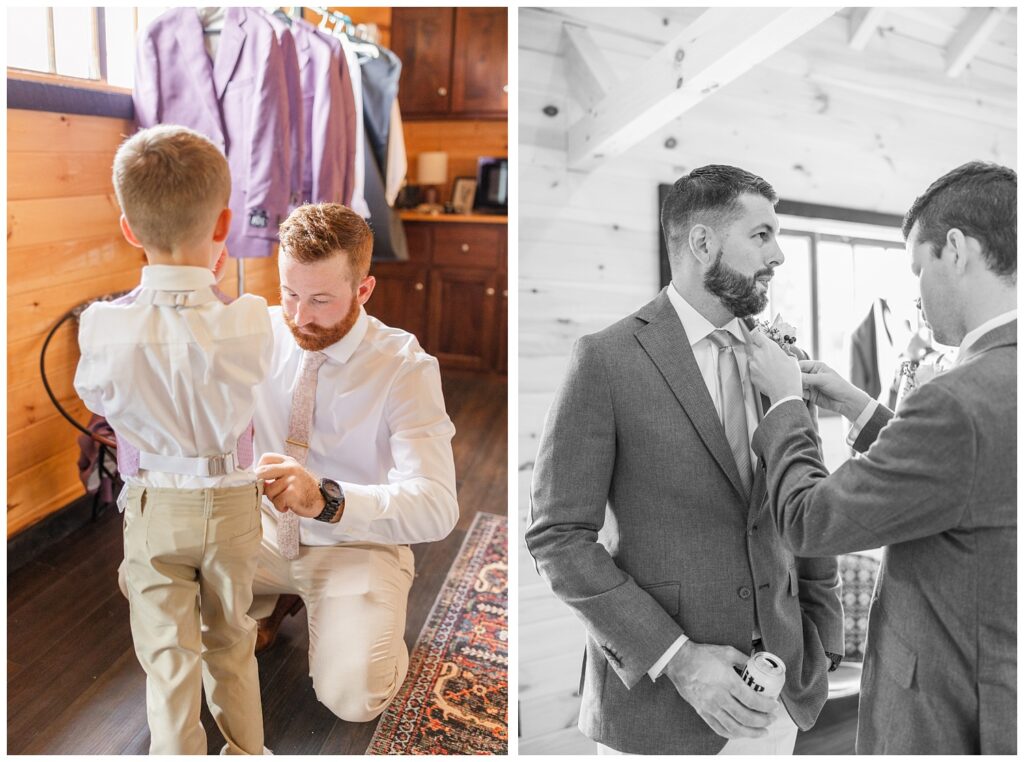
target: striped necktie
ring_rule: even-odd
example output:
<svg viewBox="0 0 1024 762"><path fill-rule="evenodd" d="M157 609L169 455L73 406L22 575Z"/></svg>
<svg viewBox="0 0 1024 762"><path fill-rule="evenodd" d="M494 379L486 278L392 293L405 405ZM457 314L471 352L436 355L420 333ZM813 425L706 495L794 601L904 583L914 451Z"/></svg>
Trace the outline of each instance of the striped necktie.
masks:
<svg viewBox="0 0 1024 762"><path fill-rule="evenodd" d="M730 333L722 328L712 332L707 338L718 348L718 384L722 423L739 472L746 496L749 496L752 480L750 446L747 426L744 396L738 362L733 345L733 339Z"/></svg>
<svg viewBox="0 0 1024 762"><path fill-rule="evenodd" d="M308 444L316 393L318 370L327 358L326 354L319 352L303 352L299 376L293 395L289 423L289 430L285 445L285 454L296 459L300 465L305 466L308 453ZM277 533L278 546L282 556L290 560L298 557L299 545L299 516L289 510L278 516Z"/></svg>

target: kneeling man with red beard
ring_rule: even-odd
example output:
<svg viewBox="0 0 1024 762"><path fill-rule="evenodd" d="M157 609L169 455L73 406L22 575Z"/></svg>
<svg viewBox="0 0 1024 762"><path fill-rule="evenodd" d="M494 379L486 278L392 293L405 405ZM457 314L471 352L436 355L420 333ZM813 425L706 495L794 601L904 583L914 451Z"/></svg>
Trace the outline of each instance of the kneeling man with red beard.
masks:
<svg viewBox="0 0 1024 762"><path fill-rule="evenodd" d="M376 284L369 272L373 241L371 229L357 213L337 203L299 206L280 227L279 263L281 306L270 310L275 344L270 371L258 392L255 422L256 474L266 480L261 544L251 614L261 621L257 649L268 646L283 616L303 602L308 611L310 672L318 699L341 719L358 723L375 719L394 697L406 675L409 654L403 640L408 595L414 574L410 543L437 541L448 535L457 522L456 482L451 444L454 427L445 410L438 364L410 333L383 324L363 310Z"/></svg>

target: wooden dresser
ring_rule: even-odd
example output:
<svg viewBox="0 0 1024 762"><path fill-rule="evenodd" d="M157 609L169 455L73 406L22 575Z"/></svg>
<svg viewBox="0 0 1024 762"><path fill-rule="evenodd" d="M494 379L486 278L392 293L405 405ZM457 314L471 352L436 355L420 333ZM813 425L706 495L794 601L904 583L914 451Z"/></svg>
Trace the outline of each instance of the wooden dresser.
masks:
<svg viewBox="0 0 1024 762"><path fill-rule="evenodd" d="M426 215L403 211L402 217L408 242L410 260L403 262L373 262L371 270L377 281L375 290L366 306L367 312L389 325L402 328L416 335L425 350L437 357L443 367L460 368L486 372L507 373L507 217L491 215Z"/></svg>

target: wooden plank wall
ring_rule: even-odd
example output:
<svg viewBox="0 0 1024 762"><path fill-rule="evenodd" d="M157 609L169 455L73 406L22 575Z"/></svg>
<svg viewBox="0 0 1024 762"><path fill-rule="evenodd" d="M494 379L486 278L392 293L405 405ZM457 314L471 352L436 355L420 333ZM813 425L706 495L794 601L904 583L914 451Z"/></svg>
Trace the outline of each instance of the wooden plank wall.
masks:
<svg viewBox="0 0 1024 762"><path fill-rule="evenodd" d="M77 431L58 414L46 395L39 372L39 356L46 333L66 310L93 297L130 288L137 284L144 256L122 240L118 225L119 212L110 179L113 156L122 139L136 129L132 122L117 119L8 109L8 255L7 259L8 333L7 536L12 536L85 494L77 473ZM78 355L75 323L69 322L55 336L47 352L47 376L58 400L79 422L87 423L89 415L75 393L72 384ZM274 259L247 262L246 289L277 303L277 277ZM231 262L223 286L230 293L237 292L236 266Z"/></svg>
<svg viewBox="0 0 1024 762"><path fill-rule="evenodd" d="M582 626L538 578L523 541L529 510L529 489L537 443L552 396L562 379L571 345L577 337L604 327L646 303L658 290L657 186L705 163L731 163L757 172L773 183L783 198L902 214L919 192L944 171L977 157L1015 166L1015 60L996 51L956 82L940 72L942 26L957 9L938 9L938 17L921 18L924 8L889 18L893 30L858 54L846 48L846 16L837 16L623 155L588 173L567 170L566 130L582 112L567 81L560 39L563 20L586 26L616 72L625 76L703 9L521 9L519 15L519 266L519 546L520 750L525 753L592 753L595 747L576 730L579 670L584 636ZM905 27L919 28L927 19L935 45L899 33Z"/></svg>

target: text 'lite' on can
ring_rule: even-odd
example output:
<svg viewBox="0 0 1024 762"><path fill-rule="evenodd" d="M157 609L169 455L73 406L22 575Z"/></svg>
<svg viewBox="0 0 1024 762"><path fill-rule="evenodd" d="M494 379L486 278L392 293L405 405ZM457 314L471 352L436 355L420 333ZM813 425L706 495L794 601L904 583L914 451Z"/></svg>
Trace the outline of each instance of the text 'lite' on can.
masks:
<svg viewBox="0 0 1024 762"><path fill-rule="evenodd" d="M773 699L778 698L784 686L786 669L785 665L779 657L767 652L759 652L750 657L742 673L741 678L746 685L756 692Z"/></svg>

